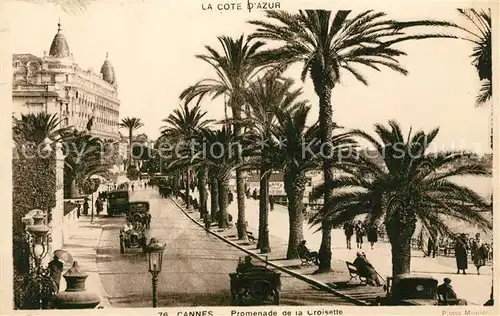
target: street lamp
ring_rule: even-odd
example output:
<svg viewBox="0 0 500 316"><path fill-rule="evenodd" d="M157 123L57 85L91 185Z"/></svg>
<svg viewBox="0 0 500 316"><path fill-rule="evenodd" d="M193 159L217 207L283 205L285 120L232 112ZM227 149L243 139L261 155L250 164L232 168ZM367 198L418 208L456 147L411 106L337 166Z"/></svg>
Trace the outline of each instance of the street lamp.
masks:
<svg viewBox="0 0 500 316"><path fill-rule="evenodd" d="M36 213L32 216L33 224L28 226L27 230L31 237L31 254L35 260L36 266L39 270L41 263L42 259L47 255L48 251L49 236L48 235L50 229L44 222L46 216L42 210L36 210Z"/></svg>
<svg viewBox="0 0 500 316"><path fill-rule="evenodd" d="M151 238L150 243L145 247L145 251L147 255L149 264L149 272L151 273L152 277L153 307L157 307L157 286L158 276L161 271L163 254L165 247L165 245L160 244L156 238Z"/></svg>

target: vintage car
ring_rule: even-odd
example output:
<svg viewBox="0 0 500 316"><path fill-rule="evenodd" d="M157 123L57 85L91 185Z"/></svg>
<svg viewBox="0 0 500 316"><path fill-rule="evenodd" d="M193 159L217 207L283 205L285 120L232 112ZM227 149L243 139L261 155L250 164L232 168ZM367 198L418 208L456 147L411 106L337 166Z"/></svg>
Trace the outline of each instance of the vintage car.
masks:
<svg viewBox="0 0 500 316"><path fill-rule="evenodd" d="M106 196L107 196L107 212L109 216L120 214L127 214L129 211L129 192L126 190L117 190L115 191L109 191Z"/></svg>
<svg viewBox="0 0 500 316"><path fill-rule="evenodd" d="M147 242L147 238L145 233L145 229L143 225L133 225L129 223L125 227L120 230L119 238L120 240L120 253L123 254L125 253L127 248L130 249L141 249L144 251Z"/></svg>
<svg viewBox="0 0 500 316"><path fill-rule="evenodd" d="M150 213L150 206L149 202L145 201L134 201L129 203L129 211L127 215L127 221L135 225L140 224L146 228L150 228L150 222L151 218Z"/></svg>
<svg viewBox="0 0 500 316"><path fill-rule="evenodd" d="M437 294L438 281L430 276L425 275L403 274L392 277L388 277L385 287L386 291L386 296L382 298L377 298L373 305L395 305L400 306L423 305L467 305L466 301L461 299L449 300L444 300Z"/></svg>
<svg viewBox="0 0 500 316"><path fill-rule="evenodd" d="M165 185L161 185L160 187L159 185L159 193L162 198L165 198L171 195L172 191L170 187Z"/></svg>
<svg viewBox="0 0 500 316"><path fill-rule="evenodd" d="M281 274L272 270L268 269L267 266L255 266L243 273L230 273L230 284L232 303L234 305L241 306L245 304L245 300L251 299L256 300L259 305L265 301L269 301L279 306L281 283L280 278Z"/></svg>

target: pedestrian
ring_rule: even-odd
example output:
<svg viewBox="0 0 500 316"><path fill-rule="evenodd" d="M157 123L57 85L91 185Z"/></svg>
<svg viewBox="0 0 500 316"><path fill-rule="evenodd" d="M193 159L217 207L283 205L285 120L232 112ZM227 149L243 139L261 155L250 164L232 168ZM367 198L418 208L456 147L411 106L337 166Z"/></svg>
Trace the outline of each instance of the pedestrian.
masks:
<svg viewBox="0 0 500 316"><path fill-rule="evenodd" d="M465 276L468 265L468 255L467 257L468 248L466 235L462 233L462 234L457 237L456 240L454 250L455 250L455 254L457 269L457 274L459 274L461 269L463 273Z"/></svg>
<svg viewBox="0 0 500 316"><path fill-rule="evenodd" d="M80 211L81 205L79 202L77 205L77 218L81 217L80 216Z"/></svg>
<svg viewBox="0 0 500 316"><path fill-rule="evenodd" d="M258 196L257 195L257 191L258 190L254 189L252 195L253 199L256 200L257 200Z"/></svg>
<svg viewBox="0 0 500 316"><path fill-rule="evenodd" d="M100 200L98 197L95 202L95 207L97 215L99 215L100 211Z"/></svg>
<svg viewBox="0 0 500 316"><path fill-rule="evenodd" d="M88 200L86 197L83 204L83 215L88 215L89 205Z"/></svg>
<svg viewBox="0 0 500 316"><path fill-rule="evenodd" d="M372 251L374 246L374 245L378 240L378 234L377 227L374 223L369 229L368 231L367 238L370 243L371 247Z"/></svg>
<svg viewBox="0 0 500 316"><path fill-rule="evenodd" d="M428 239L427 248L427 252L426 256L430 257L432 252L432 257L435 258L436 250L436 248L435 243L432 237L430 236Z"/></svg>
<svg viewBox="0 0 500 316"><path fill-rule="evenodd" d="M485 265L486 263L486 255L487 257L485 246L482 242L480 238L480 234L478 232L475 236L475 238L472 242L471 247L471 251L472 259L477 270L477 274L479 275L480 273L479 271L481 267Z"/></svg>
<svg viewBox="0 0 500 316"><path fill-rule="evenodd" d="M209 233L212 221L210 214L207 211L204 215L204 224L207 236L211 235Z"/></svg>
<svg viewBox="0 0 500 316"><path fill-rule="evenodd" d="M63 268L63 264L55 254L54 253L53 259L48 263L48 267L54 289L54 293L58 294L60 285L60 281L62 274Z"/></svg>
<svg viewBox="0 0 500 316"><path fill-rule="evenodd" d="M133 192L134 190L134 184L131 184L131 188Z"/></svg>
<svg viewBox="0 0 500 316"><path fill-rule="evenodd" d="M351 250L351 242L352 236L354 232L354 225L352 221L349 221L344 223L343 227L346 239L346 243L347 249Z"/></svg>
<svg viewBox="0 0 500 316"><path fill-rule="evenodd" d="M274 210L274 196L271 196L269 197L270 211L272 211Z"/></svg>
<svg viewBox="0 0 500 316"><path fill-rule="evenodd" d="M355 226L355 231L357 247L358 249L362 249L363 241L363 237L365 234L364 228L361 222L359 220Z"/></svg>

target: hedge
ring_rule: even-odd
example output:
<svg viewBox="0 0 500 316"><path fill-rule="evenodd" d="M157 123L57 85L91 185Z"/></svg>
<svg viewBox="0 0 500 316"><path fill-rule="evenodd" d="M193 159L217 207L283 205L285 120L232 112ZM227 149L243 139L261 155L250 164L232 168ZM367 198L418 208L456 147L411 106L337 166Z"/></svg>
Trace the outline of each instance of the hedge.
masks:
<svg viewBox="0 0 500 316"><path fill-rule="evenodd" d="M13 233L22 231L22 225L21 218L33 209L41 209L47 213L49 222L51 218L52 209L56 206L56 162L54 153L41 155L31 152L27 155L21 155L12 161L13 165Z"/></svg>

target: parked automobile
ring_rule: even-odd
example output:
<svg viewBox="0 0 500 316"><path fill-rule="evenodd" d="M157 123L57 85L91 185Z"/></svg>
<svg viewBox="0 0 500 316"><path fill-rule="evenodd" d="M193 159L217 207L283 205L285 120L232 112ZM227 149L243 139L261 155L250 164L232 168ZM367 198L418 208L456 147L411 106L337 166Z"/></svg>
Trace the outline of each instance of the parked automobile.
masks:
<svg viewBox="0 0 500 316"><path fill-rule="evenodd" d="M387 278L387 282L384 286L386 290L386 296L382 298L378 297L374 305L410 306L413 305L467 305L466 301L462 299L447 300L445 301L439 298L437 291L438 285L438 280L430 276L409 274L404 274Z"/></svg>
<svg viewBox="0 0 500 316"><path fill-rule="evenodd" d="M127 214L129 211L129 194L128 190L118 190L114 191L107 192L107 211L109 216L120 214Z"/></svg>

